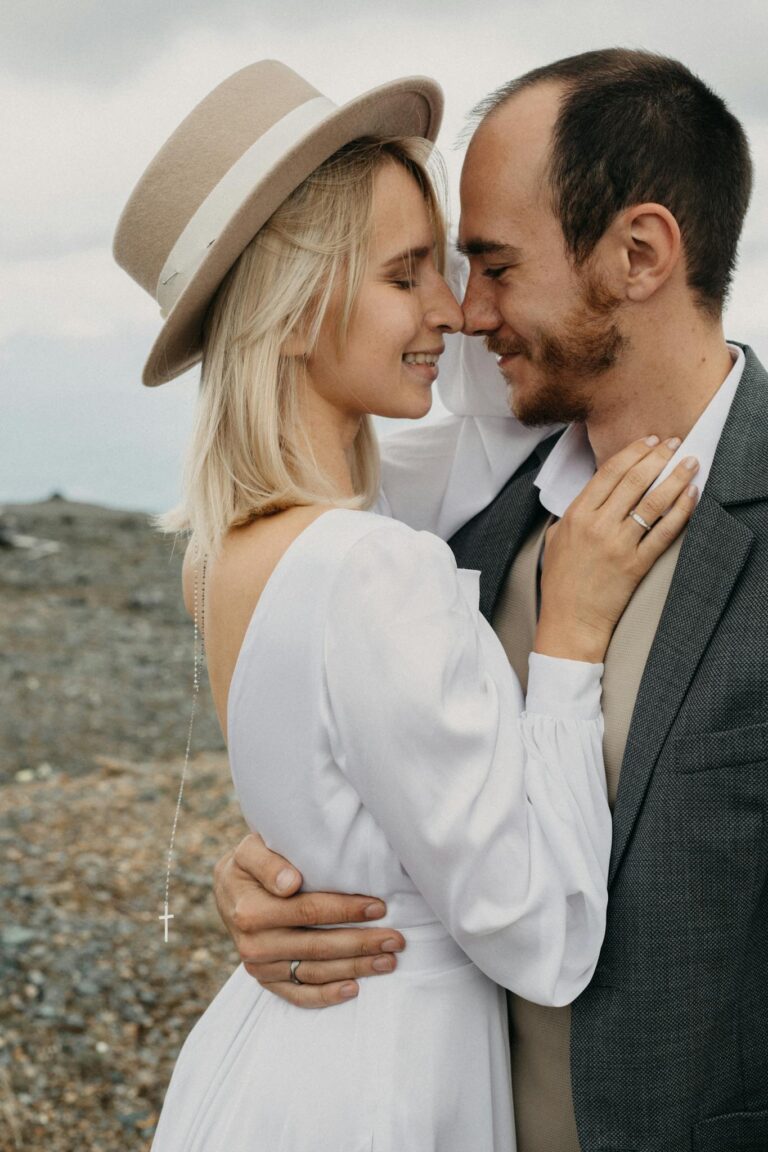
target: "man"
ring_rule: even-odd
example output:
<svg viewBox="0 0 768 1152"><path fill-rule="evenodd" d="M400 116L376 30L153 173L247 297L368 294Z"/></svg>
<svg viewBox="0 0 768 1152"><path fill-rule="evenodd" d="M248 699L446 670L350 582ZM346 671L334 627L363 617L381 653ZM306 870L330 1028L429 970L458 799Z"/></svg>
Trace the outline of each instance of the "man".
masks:
<svg viewBox="0 0 768 1152"><path fill-rule="evenodd" d="M726 344L720 319L750 193L751 169L744 132L719 99L679 63L639 52L612 50L583 54L526 74L486 100L462 170L460 248L470 259L464 331L482 337L499 359L514 414L527 423L573 422L564 434L544 441L491 504L458 531L451 542L460 566L481 569L481 601L523 682L535 625L537 572L544 531L579 492L598 464L632 439L648 432L685 438L678 452L699 456L701 501L680 546L671 548L641 585L614 635L604 678L605 756L614 827L607 933L593 982L569 1009L542 1008L510 996L512 1070L519 1152L763 1152L768 1146L768 821L768 647L765 628L768 587L768 377L750 349ZM338 1003L352 978L392 967L403 938L391 928L306 931L311 925L361 922L384 911L371 897L296 893L301 878L253 836L217 866L217 901L251 973L272 990L306 1007ZM300 960L300 987L287 981L290 961Z"/></svg>

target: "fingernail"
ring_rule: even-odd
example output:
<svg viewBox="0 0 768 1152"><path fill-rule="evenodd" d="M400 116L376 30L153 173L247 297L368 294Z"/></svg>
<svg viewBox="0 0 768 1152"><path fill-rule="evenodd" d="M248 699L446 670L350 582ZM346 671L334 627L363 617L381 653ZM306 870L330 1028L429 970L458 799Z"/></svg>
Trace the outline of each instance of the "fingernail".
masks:
<svg viewBox="0 0 768 1152"><path fill-rule="evenodd" d="M402 950L403 946L396 938L387 938L380 946L380 951L387 952L394 952Z"/></svg>
<svg viewBox="0 0 768 1152"><path fill-rule="evenodd" d="M651 435L645 439L645 443L649 446L653 447L659 443L659 437L655 435Z"/></svg>
<svg viewBox="0 0 768 1152"><path fill-rule="evenodd" d="M687 496L692 499L695 499L698 495L698 487L695 485L689 485L686 491Z"/></svg>
<svg viewBox="0 0 768 1152"><path fill-rule="evenodd" d="M385 905L380 902L375 902L366 906L364 910L364 917L368 919L380 918L385 912Z"/></svg>
<svg viewBox="0 0 768 1152"><path fill-rule="evenodd" d="M390 957L380 956L373 960L372 967L376 972L391 972L394 966L394 958Z"/></svg>
<svg viewBox="0 0 768 1152"><path fill-rule="evenodd" d="M359 989L357 983L346 983L340 987L340 995L344 998L352 998L357 996Z"/></svg>
<svg viewBox="0 0 768 1152"><path fill-rule="evenodd" d="M276 886L279 891L283 891L292 886L298 875L291 869L285 868L276 876Z"/></svg>
<svg viewBox="0 0 768 1152"><path fill-rule="evenodd" d="M674 450L678 448L682 442L680 438L674 437L666 440L666 446L672 450Z"/></svg>
<svg viewBox="0 0 768 1152"><path fill-rule="evenodd" d="M698 459L694 456L689 456L682 462L687 469L691 470L695 469L698 465Z"/></svg>

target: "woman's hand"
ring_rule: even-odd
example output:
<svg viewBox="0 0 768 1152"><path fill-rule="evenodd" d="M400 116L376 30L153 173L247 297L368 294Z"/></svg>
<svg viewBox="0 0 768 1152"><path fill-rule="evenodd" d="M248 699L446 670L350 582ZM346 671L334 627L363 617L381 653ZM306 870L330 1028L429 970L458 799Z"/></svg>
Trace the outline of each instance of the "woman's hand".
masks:
<svg viewBox="0 0 768 1152"><path fill-rule="evenodd" d="M614 629L637 585L685 527L696 505L698 492L691 482L698 468L698 460L688 456L653 493L648 491L681 443L676 438L660 444L655 436L631 444L604 463L557 524L547 531L542 578L542 603L534 650L545 655L599 663L603 660ZM651 527L647 529L629 515L633 512Z"/></svg>

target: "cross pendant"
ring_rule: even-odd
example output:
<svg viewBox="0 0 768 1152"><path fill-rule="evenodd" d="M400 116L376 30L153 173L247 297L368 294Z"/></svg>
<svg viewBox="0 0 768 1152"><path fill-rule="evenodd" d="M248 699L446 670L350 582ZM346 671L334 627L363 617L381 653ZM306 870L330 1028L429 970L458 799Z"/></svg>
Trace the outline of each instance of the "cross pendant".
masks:
<svg viewBox="0 0 768 1152"><path fill-rule="evenodd" d="M164 907L164 914L159 916L158 919L164 921L164 942L168 943L169 933L168 935L169 924L169 920L174 918L174 915L168 912L168 902L165 902Z"/></svg>

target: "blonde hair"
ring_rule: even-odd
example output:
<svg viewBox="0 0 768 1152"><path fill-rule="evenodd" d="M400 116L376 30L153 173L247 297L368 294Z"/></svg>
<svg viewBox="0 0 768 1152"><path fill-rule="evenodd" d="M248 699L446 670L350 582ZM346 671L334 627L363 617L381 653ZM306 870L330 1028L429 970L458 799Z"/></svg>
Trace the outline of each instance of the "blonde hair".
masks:
<svg viewBox="0 0 768 1152"><path fill-rule="evenodd" d="M342 287L340 306L335 312L337 348L343 354L355 302L365 273L371 230L374 177L384 163L399 163L416 179L428 209L434 233L438 266L443 268L445 240L444 214L433 178L434 155L430 144L422 139L369 137L352 142L333 155L298 187L253 238L223 282L206 317L202 371L195 428L186 457L182 504L154 521L163 532L191 532L200 554L215 556L228 529L291 506L323 503L356 508L370 507L379 492L379 464L377 442L369 415L363 416L352 450L351 468L355 497L343 498L317 465L298 405L301 360L284 352L289 337L299 334L310 350L317 340L337 285Z"/></svg>

